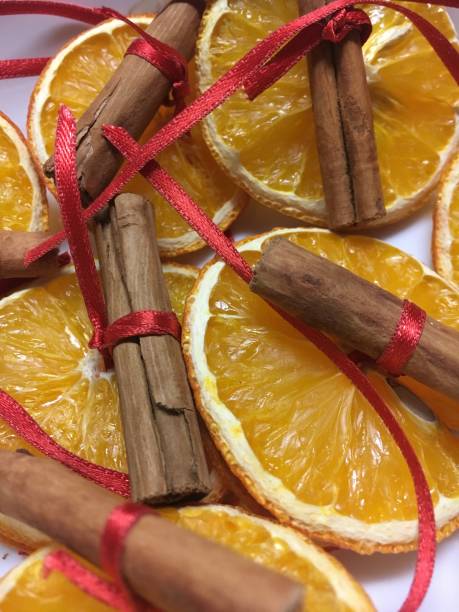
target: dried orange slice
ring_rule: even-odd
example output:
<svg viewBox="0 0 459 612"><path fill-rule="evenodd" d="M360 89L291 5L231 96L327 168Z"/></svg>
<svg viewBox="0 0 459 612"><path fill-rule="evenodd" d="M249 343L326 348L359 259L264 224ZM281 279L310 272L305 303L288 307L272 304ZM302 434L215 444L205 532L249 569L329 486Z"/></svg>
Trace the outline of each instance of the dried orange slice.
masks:
<svg viewBox="0 0 459 612"><path fill-rule="evenodd" d="M273 513L281 522L293 525L321 540L362 552L393 552L414 548L417 531L417 512L414 490L408 469L396 445L375 412L346 376L326 357L272 309L219 260L213 260L203 270L187 301L183 332L183 347L197 404L213 439L231 468L259 503ZM303 247L330 259L403 298L409 298L444 323L459 329L459 292L406 253L374 239L360 236L343 237L325 230L307 229L278 229L240 242L237 248L252 265L257 260L262 246L274 236L283 235ZM397 418L421 461L430 486L435 506L439 538L445 537L459 526L459 439L434 416L433 410L441 411L444 404L415 386L417 396L407 388L411 381L393 382L370 368L370 378Z"/></svg>
<svg viewBox="0 0 459 612"><path fill-rule="evenodd" d="M180 526L232 549L254 561L293 578L306 586L304 610L369 611L374 609L368 597L361 587L336 560L296 531L245 513L235 508L217 505L163 510L162 515ZM33 608L34 612L86 611L97 612L112 609L96 602L75 587L61 574L54 572L45 580L42 574L44 557L52 549L46 548L36 552L4 578L0 583L0 606L3 612L22 612Z"/></svg>
<svg viewBox="0 0 459 612"><path fill-rule="evenodd" d="M53 151L58 108L64 102L78 119L104 86L120 63L129 44L136 35L134 31L118 20L109 20L81 34L65 45L49 63L42 73L34 89L29 106L28 121L28 135L38 159L42 165ZM158 162L176 178L220 227L226 228L236 218L248 197L232 184L214 161L204 142L200 127L197 127L158 156ZM158 238L162 255L170 257L201 248L205 244L188 225L139 175L126 187L127 191L139 193L148 198L155 206ZM145 135L152 134L172 117L173 108L162 107L147 130ZM133 19L140 25L146 25L151 22L152 16L138 16Z"/></svg>
<svg viewBox="0 0 459 612"><path fill-rule="evenodd" d="M89 461L118 470L127 471L124 441L121 428L116 380L114 371L104 371L98 352L88 348L91 330L82 298L74 273L69 269L65 273L41 285L31 287L0 300L0 374L1 388L14 397L59 444ZM179 315L183 312L185 299L195 281L198 269L174 263L164 265L165 278L170 290L172 306ZM30 549L36 547L35 535L25 535L21 525L9 522L4 526L3 516L0 520L0 534L4 539ZM0 449L7 450L25 448L34 454L38 453L14 433L7 424L0 420Z"/></svg>
<svg viewBox="0 0 459 612"><path fill-rule="evenodd" d="M26 612L32 609L36 612L82 612L107 612L114 609L99 602L85 593L58 572L54 571L49 574L47 578L44 577L44 560L46 556L57 548L49 546L42 548L31 555L19 565L10 571L0 582L0 607L5 612ZM96 569L85 562L86 566L94 570ZM71 555L81 562L82 560L75 555Z"/></svg>
<svg viewBox="0 0 459 612"><path fill-rule="evenodd" d="M435 269L445 278L459 284L459 155L457 153L448 165L442 177L434 213L434 220L432 252Z"/></svg>
<svg viewBox="0 0 459 612"><path fill-rule="evenodd" d="M373 23L373 33L363 48L374 111L376 137L387 215L372 225L385 225L407 216L426 203L448 158L456 146L459 136L457 113L459 94L457 86L432 49L413 24L398 13L385 7L365 7ZM308 223L325 227L327 220L317 155L306 63L301 61L283 78L252 102L240 91L204 120L204 136L216 159L232 179L260 202ZM275 29L298 16L298 2L294 0L274 0L270 2L247 0L215 0L204 16L197 49L198 82L200 90L204 91L262 38ZM446 12L439 7L410 5L411 9L423 15L452 40L456 41L452 24Z"/></svg>
<svg viewBox="0 0 459 612"><path fill-rule="evenodd" d="M44 183L41 177L39 168L34 159L28 145L18 127L4 114L0 112L0 230L30 231L47 229L48 214Z"/></svg>

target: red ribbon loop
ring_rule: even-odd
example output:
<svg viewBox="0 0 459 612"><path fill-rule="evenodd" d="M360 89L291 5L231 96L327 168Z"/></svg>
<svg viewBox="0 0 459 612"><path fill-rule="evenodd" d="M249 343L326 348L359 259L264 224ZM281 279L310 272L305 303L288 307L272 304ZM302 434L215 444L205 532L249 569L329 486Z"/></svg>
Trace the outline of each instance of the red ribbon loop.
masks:
<svg viewBox="0 0 459 612"><path fill-rule="evenodd" d="M183 56L174 48L153 37L147 32L128 18L113 9L102 7L107 16L123 21L132 28L139 34L140 38L133 41L126 51L126 55L130 54L138 56L150 63L162 73L172 83L172 95L178 111L184 107L185 103L185 96L189 93L189 89L187 73L187 63Z"/></svg>
<svg viewBox="0 0 459 612"><path fill-rule="evenodd" d="M92 253L88 231L81 203L76 167L76 123L69 109L61 105L58 117L55 150L55 174L58 199L65 232L69 243L69 249L73 259L79 284L93 330L93 335L89 343L90 348L98 349L103 354L106 366L111 368L111 358L108 350L121 341L132 337L169 334L180 341L181 331L180 325L175 314L171 312L145 311L130 313L108 325L104 298L101 284Z"/></svg>
<svg viewBox="0 0 459 612"><path fill-rule="evenodd" d="M44 562L44 576L47 577L51 571L60 571L69 581L92 597L111 607L127 612L152 612L151 607L143 600L132 592L125 582L122 570L122 563L126 539L132 529L143 516L155 514L153 510L139 504L128 502L114 508L107 519L101 539L100 548L100 563L103 570L113 579L112 583L87 568L65 550L54 550L46 556Z"/></svg>
<svg viewBox="0 0 459 612"><path fill-rule="evenodd" d="M84 301L94 332L89 347L101 350L104 345L104 331L107 325L107 318L104 297L99 277L93 256L87 227L83 214L77 176L76 155L76 123L69 109L63 105L59 109L57 125L55 147L55 179L62 219L69 245L69 249L74 262L76 272ZM110 355L104 351L105 362L108 367L110 363Z"/></svg>
<svg viewBox="0 0 459 612"><path fill-rule="evenodd" d="M122 341L134 337L156 335L170 335L180 342L181 338L181 326L175 313L163 311L151 311L149 310L130 313L120 318L106 328L104 335L104 346L110 348Z"/></svg>
<svg viewBox="0 0 459 612"><path fill-rule="evenodd" d="M333 43L340 43L351 31L358 31L361 39L362 46L370 36L372 29L372 24L367 14L362 9L353 9L345 8L334 14L328 21L324 27L322 33L322 38Z"/></svg>
<svg viewBox="0 0 459 612"><path fill-rule="evenodd" d="M100 558L101 566L114 581L116 586L124 595L128 610L129 609L137 610L137 612L148 609L147 604L140 598L132 593L123 576L122 565L126 539L133 527L137 524L139 520L145 516L154 514L154 511L146 506L130 502L128 502L116 507L115 507L109 516L105 525L101 540L100 549Z"/></svg>
<svg viewBox="0 0 459 612"><path fill-rule="evenodd" d="M415 304L407 300L404 300L401 314L393 335L389 343L377 361L377 365L393 376L397 377L403 374L404 369L414 353L420 341L425 325L427 318L426 312Z"/></svg>

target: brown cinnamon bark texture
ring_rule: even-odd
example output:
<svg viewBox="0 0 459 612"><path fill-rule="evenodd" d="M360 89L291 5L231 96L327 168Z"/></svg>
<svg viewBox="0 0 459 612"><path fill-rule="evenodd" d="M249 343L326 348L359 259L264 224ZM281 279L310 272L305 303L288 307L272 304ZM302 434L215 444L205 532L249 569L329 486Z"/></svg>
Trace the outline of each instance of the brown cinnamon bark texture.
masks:
<svg viewBox="0 0 459 612"><path fill-rule="evenodd" d="M207 494L210 484L195 413L177 340L170 337L151 337L121 344L114 349L114 361L120 393L124 432L133 499L152 503L160 503L199 498ZM78 180L83 201L93 200L113 178L122 162L121 158L103 136L102 128L106 123L122 126L135 138L139 138L165 99L171 84L161 73L145 60L136 56L127 55L109 82L78 122L77 151ZM153 220L145 203L135 206L133 196L119 198L95 222L95 234L106 298L111 321L124 314L141 309L160 309L169 304L160 268ZM176 0L169 4L153 21L147 30L151 35L176 49L188 60L192 55L204 2L197 0ZM48 174L53 174L52 158L44 167Z"/></svg>
<svg viewBox="0 0 459 612"><path fill-rule="evenodd" d="M286 239L278 237L270 241L254 269L254 276L250 285L252 290L306 323L336 336L376 361L390 342L400 317L403 304L399 298L347 270L292 243ZM427 316L425 327L416 350L406 365L404 373L414 378L454 399L459 401L459 332Z"/></svg>
<svg viewBox="0 0 459 612"><path fill-rule="evenodd" d="M167 96L171 84L162 74L147 61L134 55L126 55L113 76L78 122L77 127L77 155L78 179L83 200L87 203L97 197L113 178L121 164L122 158L112 145L103 137L102 127L106 124L112 124L123 127L136 139L140 137ZM195 42L204 2L197 0L177 0L168 5L152 22L146 31L154 37L178 50L186 59L190 59L194 52ZM45 171L48 176L54 176L54 166L52 157L45 165Z"/></svg>
<svg viewBox="0 0 459 612"><path fill-rule="evenodd" d="M188 381L179 341L169 335L143 337L120 343L113 349L113 358L119 386L121 410L133 499L149 503L160 503L202 498L210 491L210 480L200 436L198 420ZM157 244L153 207L149 202L135 194L122 194L111 204L105 217L96 226L95 235L101 266L101 271L110 323L131 312L150 310L171 311L171 305L161 266Z"/></svg>
<svg viewBox="0 0 459 612"><path fill-rule="evenodd" d="M367 81L359 34L353 31L339 44L323 42L308 54L308 68L320 166L330 227L336 229L367 223L381 217L385 214L374 133L372 107ZM300 13L305 14L327 3L323 0L299 0Z"/></svg>
<svg viewBox="0 0 459 612"><path fill-rule="evenodd" d="M141 519L128 535L122 560L123 573L130 587L152 605L169 612L234 612L299 612L303 607L304 590L302 586L223 547L189 532L158 516L153 515ZM0 451L0 512L25 523L55 539L95 564L99 564L100 541L107 518L116 506L123 502L121 498L81 477L54 461L23 454Z"/></svg>
<svg viewBox="0 0 459 612"><path fill-rule="evenodd" d="M35 247L45 240L49 235L45 232L30 232L8 231L2 230L0 233L0 278L32 278L57 272L59 268L56 250L46 255L28 267L24 267L24 258L26 254L31 248Z"/></svg>

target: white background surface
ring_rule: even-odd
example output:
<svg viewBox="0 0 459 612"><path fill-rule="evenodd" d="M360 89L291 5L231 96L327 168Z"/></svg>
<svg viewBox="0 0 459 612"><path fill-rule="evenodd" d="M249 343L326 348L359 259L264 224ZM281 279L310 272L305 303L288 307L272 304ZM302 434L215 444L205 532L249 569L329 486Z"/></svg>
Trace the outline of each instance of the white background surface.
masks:
<svg viewBox="0 0 459 612"><path fill-rule="evenodd" d="M385 612L393 612L399 608L408 590L415 563L415 554L361 556L340 550L336 555L364 585L372 598L378 610ZM85 26L68 20L41 16L1 17L0 24L0 57L5 58L51 55L70 37L76 34ZM431 589L422 607L423 611L434 611L451 612L459 610L459 580L458 576L459 546L459 533L439 545L437 563ZM384 231L378 231L375 235L405 250L430 265L431 211L426 210L407 221ZM10 117L24 130L26 117L27 103L36 78L0 81L0 109ZM275 226L296 226L296 221L272 212L261 206L252 204L242 215L233 227L233 235L238 238L249 234L267 230ZM4 573L23 558L10 549L0 545L0 574ZM128 11L134 0L107 0L99 2L124 12ZM206 255L201 252L187 260L201 263ZM459 11L451 11L455 22L459 27ZM81 4L94 5L99 4L90 0L80 0ZM54 218L53 226L58 222Z"/></svg>

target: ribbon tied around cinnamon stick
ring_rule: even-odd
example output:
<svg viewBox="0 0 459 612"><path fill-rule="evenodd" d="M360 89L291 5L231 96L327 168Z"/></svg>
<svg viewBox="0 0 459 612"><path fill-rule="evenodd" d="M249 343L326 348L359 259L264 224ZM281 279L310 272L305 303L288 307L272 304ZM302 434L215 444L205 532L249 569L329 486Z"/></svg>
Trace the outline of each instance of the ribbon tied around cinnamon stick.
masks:
<svg viewBox="0 0 459 612"><path fill-rule="evenodd" d="M336 13L327 20L322 32L322 39L335 43L341 42L350 32L355 31L359 33L362 46L368 39L372 30L372 26L371 21L368 16L363 10L359 9L344 8Z"/></svg>
<svg viewBox="0 0 459 612"><path fill-rule="evenodd" d="M418 345L426 323L427 317L426 312L415 304L407 300L404 300L399 320L395 329L393 336L381 355L376 362L377 365L393 376L397 377L403 374L403 372L408 362L413 355Z"/></svg>

